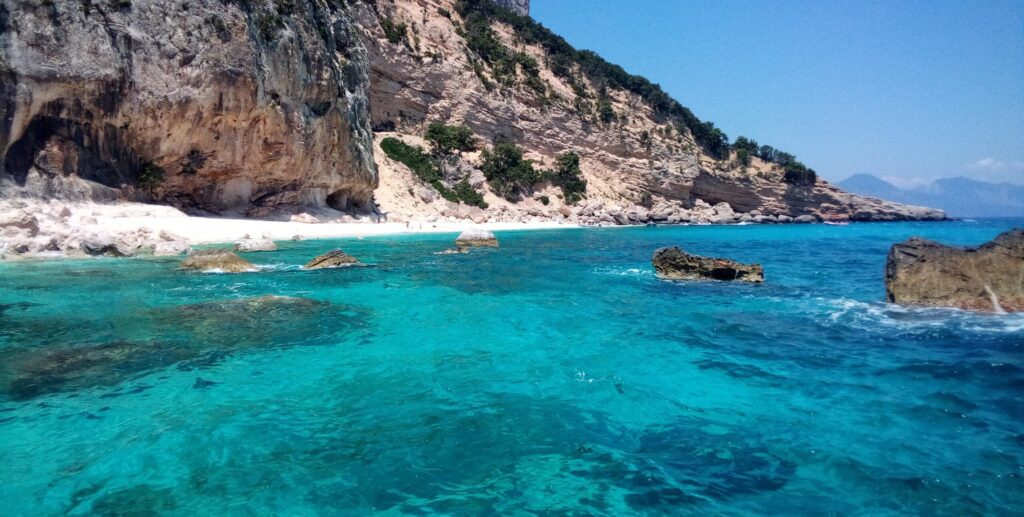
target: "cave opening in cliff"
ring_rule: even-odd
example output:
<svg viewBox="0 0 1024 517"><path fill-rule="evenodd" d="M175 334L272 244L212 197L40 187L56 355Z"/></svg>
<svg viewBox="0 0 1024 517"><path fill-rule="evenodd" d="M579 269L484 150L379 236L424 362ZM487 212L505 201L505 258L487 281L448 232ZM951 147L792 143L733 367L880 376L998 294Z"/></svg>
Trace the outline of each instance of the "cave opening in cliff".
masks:
<svg viewBox="0 0 1024 517"><path fill-rule="evenodd" d="M326 202L329 207L342 212L361 213L372 211L372 204L366 195L359 193L355 193L348 189L340 189L327 196Z"/></svg>
<svg viewBox="0 0 1024 517"><path fill-rule="evenodd" d="M52 116L36 116L29 124L20 138L10 146L4 158L4 170L20 185L24 186L33 167L51 174L69 175L74 174L84 179L109 187L115 188L132 181L136 172L137 157L131 149L121 144L122 140L119 130L112 126L105 126L98 130L89 124Z"/></svg>

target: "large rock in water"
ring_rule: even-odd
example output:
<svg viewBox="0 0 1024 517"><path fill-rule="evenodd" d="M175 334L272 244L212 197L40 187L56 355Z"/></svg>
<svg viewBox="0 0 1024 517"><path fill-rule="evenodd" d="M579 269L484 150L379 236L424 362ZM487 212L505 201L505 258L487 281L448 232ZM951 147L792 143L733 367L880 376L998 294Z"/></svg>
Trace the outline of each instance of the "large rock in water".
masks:
<svg viewBox="0 0 1024 517"><path fill-rule="evenodd" d="M977 248L959 248L916 237L894 245L889 252L886 268L886 289L889 302L910 305L952 307L964 309L1000 312L1005 311L1017 312L1024 311L1024 229L1013 229L998 236L993 240Z"/></svg>
<svg viewBox="0 0 1024 517"><path fill-rule="evenodd" d="M462 232L454 242L459 248L480 247L498 247L499 243L493 233L489 231L480 229L471 229Z"/></svg>
<svg viewBox="0 0 1024 517"><path fill-rule="evenodd" d="M212 249L197 251L188 256L181 264L181 268L206 272L217 272L230 273L253 272L258 270L254 265L230 251L221 249Z"/></svg>
<svg viewBox="0 0 1024 517"><path fill-rule="evenodd" d="M306 270L311 270L335 268L355 265L359 263L357 259L347 254L340 249L335 249L313 259L302 267Z"/></svg>
<svg viewBox="0 0 1024 517"><path fill-rule="evenodd" d="M675 280L733 280L758 283L764 281L763 267L758 264L744 264L726 259L703 257L689 254L677 247L656 249L652 261L657 275L661 278Z"/></svg>

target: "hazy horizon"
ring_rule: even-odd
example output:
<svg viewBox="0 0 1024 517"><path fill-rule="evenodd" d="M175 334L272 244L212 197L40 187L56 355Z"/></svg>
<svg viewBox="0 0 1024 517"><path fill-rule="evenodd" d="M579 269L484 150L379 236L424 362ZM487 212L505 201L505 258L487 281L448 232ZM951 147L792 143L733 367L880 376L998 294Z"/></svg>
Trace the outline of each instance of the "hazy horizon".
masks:
<svg viewBox="0 0 1024 517"><path fill-rule="evenodd" d="M763 4L734 0L709 7L706 3L653 0L638 8L623 9L621 2L609 0L533 0L531 15L579 48L592 49L611 61L658 84L703 119L712 121L732 138L743 135L795 154L827 180L837 182L859 173L871 174L904 188L941 178L962 176L983 181L1024 183L1024 2L1000 1L978 4L961 3L853 2Z"/></svg>

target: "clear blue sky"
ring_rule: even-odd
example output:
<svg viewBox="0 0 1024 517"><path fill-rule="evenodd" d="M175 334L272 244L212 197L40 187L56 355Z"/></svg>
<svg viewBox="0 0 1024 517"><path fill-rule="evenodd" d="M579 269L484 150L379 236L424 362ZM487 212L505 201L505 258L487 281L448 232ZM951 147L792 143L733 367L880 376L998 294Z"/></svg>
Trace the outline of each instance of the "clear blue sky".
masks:
<svg viewBox="0 0 1024 517"><path fill-rule="evenodd" d="M591 49L630 72L646 76L704 119L713 121L732 138L741 134L792 153L833 182L862 171L906 183L959 175L1024 184L1024 0L944 1L816 1L532 0L531 15L578 48Z"/></svg>

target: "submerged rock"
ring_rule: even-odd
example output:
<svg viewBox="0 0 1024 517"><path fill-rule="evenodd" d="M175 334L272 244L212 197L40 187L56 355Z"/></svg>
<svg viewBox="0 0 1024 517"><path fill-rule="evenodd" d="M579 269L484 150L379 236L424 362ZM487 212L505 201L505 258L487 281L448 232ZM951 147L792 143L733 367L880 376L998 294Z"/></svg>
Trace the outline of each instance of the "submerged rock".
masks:
<svg viewBox="0 0 1024 517"><path fill-rule="evenodd" d="M277 245L270 239L262 238L264 239L246 239L237 243L234 248L236 252L262 252L277 251L278 249Z"/></svg>
<svg viewBox="0 0 1024 517"><path fill-rule="evenodd" d="M356 265L360 263L357 259L347 254L340 249L335 249L313 259L302 267L306 270L311 270L335 268Z"/></svg>
<svg viewBox="0 0 1024 517"><path fill-rule="evenodd" d="M234 253L223 249L213 249L197 251L188 256L181 264L181 268L185 269L202 271L207 272L220 272L229 273L252 272L257 271L257 268L251 263L240 257Z"/></svg>
<svg viewBox="0 0 1024 517"><path fill-rule="evenodd" d="M235 352L320 343L324 333L359 328L370 318L365 309L304 298L281 296L256 297L214 301L131 312L135 324L146 329L145 334L154 338L133 340L127 332L122 339L110 342L50 343L29 348L0 347L0 394L16 400L24 400L47 394L101 386L111 386L143 376L155 370L177 364L179 369L190 370L212 364Z"/></svg>
<svg viewBox="0 0 1024 517"><path fill-rule="evenodd" d="M490 231L474 228L462 232L454 243L460 248L477 247L498 247L499 244L494 234Z"/></svg>
<svg viewBox="0 0 1024 517"><path fill-rule="evenodd" d="M891 247L886 266L886 289L888 302L910 305L952 307L970 310L1001 312L1024 312L1024 229L1013 229L976 248L963 248L947 246L940 243L915 237Z"/></svg>
<svg viewBox="0 0 1024 517"><path fill-rule="evenodd" d="M119 341L99 344L92 343L40 348L22 351L4 359L8 380L3 388L6 394L15 400L23 400L54 392L100 385L113 385L128 379L140 372L164 367L195 356L195 351L162 343L152 343Z"/></svg>
<svg viewBox="0 0 1024 517"><path fill-rule="evenodd" d="M764 278L762 265L756 264L744 264L726 259L703 257L689 254L677 247L656 249L652 260L656 273L660 278L676 280L735 280L749 282L763 282Z"/></svg>

